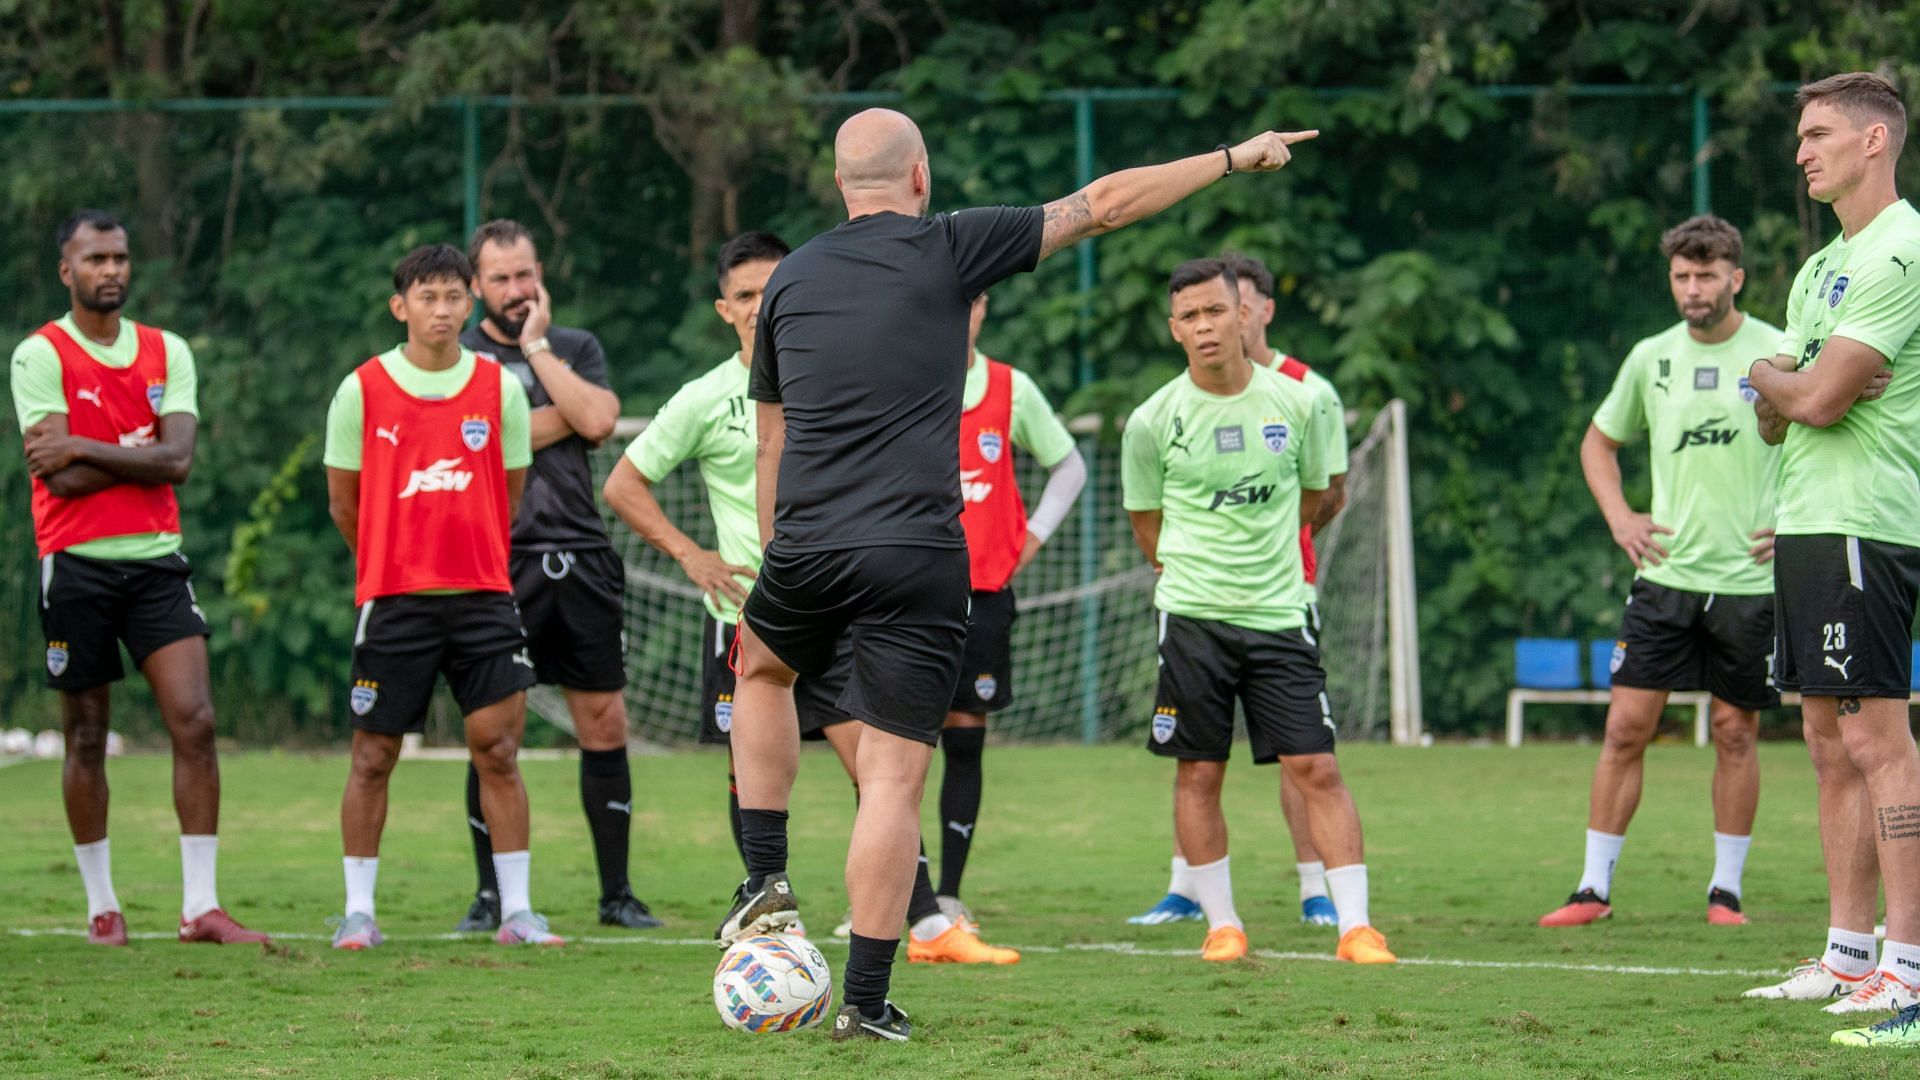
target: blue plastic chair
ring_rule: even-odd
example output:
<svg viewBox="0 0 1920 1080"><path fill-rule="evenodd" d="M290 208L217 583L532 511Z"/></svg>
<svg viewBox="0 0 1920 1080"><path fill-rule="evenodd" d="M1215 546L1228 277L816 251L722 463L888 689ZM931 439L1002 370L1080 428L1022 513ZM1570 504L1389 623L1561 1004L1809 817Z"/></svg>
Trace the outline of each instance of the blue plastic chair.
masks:
<svg viewBox="0 0 1920 1080"><path fill-rule="evenodd" d="M1915 643L1912 647L1912 674L1910 678L1910 687L1912 691L1920 692L1920 643Z"/></svg>
<svg viewBox="0 0 1920 1080"><path fill-rule="evenodd" d="M1516 638L1514 649L1516 686L1528 689L1559 690L1579 689L1582 685L1579 641L1572 639Z"/></svg>

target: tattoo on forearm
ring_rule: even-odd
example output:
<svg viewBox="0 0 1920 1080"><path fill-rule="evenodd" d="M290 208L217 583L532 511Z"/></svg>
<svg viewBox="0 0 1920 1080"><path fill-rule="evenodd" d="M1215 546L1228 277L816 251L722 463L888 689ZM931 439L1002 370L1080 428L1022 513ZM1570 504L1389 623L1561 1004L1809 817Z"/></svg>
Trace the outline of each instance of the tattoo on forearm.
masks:
<svg viewBox="0 0 1920 1080"><path fill-rule="evenodd" d="M1041 253L1044 257L1086 235L1092 224L1091 206L1084 190L1045 205L1043 209L1043 239Z"/></svg>
<svg viewBox="0 0 1920 1080"><path fill-rule="evenodd" d="M1909 804L1905 805L1876 807L1880 841L1920 839L1920 805Z"/></svg>

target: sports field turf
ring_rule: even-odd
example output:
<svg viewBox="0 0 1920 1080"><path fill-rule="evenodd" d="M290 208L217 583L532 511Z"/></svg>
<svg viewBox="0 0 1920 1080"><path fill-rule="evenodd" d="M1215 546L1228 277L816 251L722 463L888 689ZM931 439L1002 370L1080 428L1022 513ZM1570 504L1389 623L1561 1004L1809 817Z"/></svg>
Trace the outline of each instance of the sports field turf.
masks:
<svg viewBox="0 0 1920 1080"><path fill-rule="evenodd" d="M1852 1076L1914 1076L1920 1056L1828 1046L1835 1021L1811 1006L1739 1000L1738 993L1821 947L1826 919L1810 767L1798 743L1762 747L1766 786L1745 889L1753 925L1728 931L1705 926L1711 752L1665 745L1650 752L1647 795L1623 856L1612 923L1575 931L1537 930L1532 919L1564 899L1578 875L1591 747L1393 749L1358 745L1342 752L1367 827L1375 919L1407 964L1367 969L1332 963L1333 931L1301 926L1272 770L1236 765L1227 781L1236 896L1258 958L1220 968L1197 960L1202 924L1139 928L1122 921L1160 897L1166 880L1170 767L1133 746L990 748L986 800L965 890L991 941L1028 948L1012 969L897 966L894 996L917 1023L912 1044L836 1046L820 1031L756 1038L723 1030L710 1003L711 931L740 872L723 815L725 760L715 753L635 758L635 887L671 925L650 935L600 929L592 920L595 883L572 761L526 764L534 808L534 900L574 943L548 952L438 939L464 911L472 886L458 763L405 761L396 772L378 895L388 946L359 956L331 952L323 921L341 902L337 806L344 758L232 753L225 758L221 899L246 924L285 935L267 952L138 939L130 949L91 948L78 937L85 905L58 800L58 765L34 762L0 770L0 1076L546 1076L553 1077L945 1075L1098 1076L1772 1076L1810 1071ZM112 761L115 882L133 932L169 935L177 920L179 865L164 756ZM825 935L844 909L841 863L853 800L832 756L809 750L796 796L792 867L803 910L838 974L845 950Z"/></svg>

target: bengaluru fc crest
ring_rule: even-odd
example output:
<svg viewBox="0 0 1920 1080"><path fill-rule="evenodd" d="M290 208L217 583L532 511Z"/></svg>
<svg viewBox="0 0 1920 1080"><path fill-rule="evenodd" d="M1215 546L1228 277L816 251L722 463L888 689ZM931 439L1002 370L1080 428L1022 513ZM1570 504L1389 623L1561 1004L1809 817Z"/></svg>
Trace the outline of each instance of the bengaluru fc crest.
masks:
<svg viewBox="0 0 1920 1080"><path fill-rule="evenodd" d="M997 692L997 680L992 674L981 674L975 680L973 686L976 696L982 701L991 701Z"/></svg>
<svg viewBox="0 0 1920 1080"><path fill-rule="evenodd" d="M1152 736L1156 743L1165 744L1173 737L1177 724L1177 717L1174 709L1167 707L1157 709L1152 719L1151 726Z"/></svg>
<svg viewBox="0 0 1920 1080"><path fill-rule="evenodd" d="M491 433L491 423L484 417L470 416L461 419L460 434L464 445L471 451L478 452L486 446Z"/></svg>
<svg viewBox="0 0 1920 1080"><path fill-rule="evenodd" d="M1612 651L1609 662L1609 674L1617 674L1624 663L1627 653L1627 642L1617 640Z"/></svg>
<svg viewBox="0 0 1920 1080"><path fill-rule="evenodd" d="M371 680L356 680L350 692L349 705L355 716L366 716L376 704L378 693L378 682Z"/></svg>
<svg viewBox="0 0 1920 1080"><path fill-rule="evenodd" d="M720 699L714 704L714 717L716 729L723 735L730 733L733 717L733 705L730 695L720 695Z"/></svg>
<svg viewBox="0 0 1920 1080"><path fill-rule="evenodd" d="M1829 307L1833 308L1838 306L1849 283L1849 275L1841 274L1834 279L1827 300Z"/></svg>
<svg viewBox="0 0 1920 1080"><path fill-rule="evenodd" d="M1264 424L1261 430L1264 444L1269 451L1276 455L1283 453L1289 443L1289 426L1283 422L1269 422Z"/></svg>
<svg viewBox="0 0 1920 1080"><path fill-rule="evenodd" d="M166 384L163 380L156 380L148 383L145 389L146 396L152 410L158 415L164 397Z"/></svg>
<svg viewBox="0 0 1920 1080"><path fill-rule="evenodd" d="M69 665L70 655L65 642L50 642L46 652L46 665L51 676L58 677L66 671Z"/></svg>
<svg viewBox="0 0 1920 1080"><path fill-rule="evenodd" d="M1003 454L1005 446L1003 434L993 429L985 429L978 433L977 444L981 456L988 464L997 464Z"/></svg>

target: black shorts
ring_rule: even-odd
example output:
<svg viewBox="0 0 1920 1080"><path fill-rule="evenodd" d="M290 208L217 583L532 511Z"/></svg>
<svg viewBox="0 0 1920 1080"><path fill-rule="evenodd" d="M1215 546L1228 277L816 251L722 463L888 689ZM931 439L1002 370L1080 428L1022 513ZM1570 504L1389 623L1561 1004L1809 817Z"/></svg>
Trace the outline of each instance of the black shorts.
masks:
<svg viewBox="0 0 1920 1080"><path fill-rule="evenodd" d="M538 681L569 689L599 692L621 690L626 684L623 616L624 566L611 548L593 548L577 551L513 552L510 564L513 591Z"/></svg>
<svg viewBox="0 0 1920 1080"><path fill-rule="evenodd" d="M1012 626L1017 617L1014 591L1009 587L996 592L974 591L971 595L971 604L959 678L950 711L972 714L988 714L1001 711L1013 704L1012 683Z"/></svg>
<svg viewBox="0 0 1920 1080"><path fill-rule="evenodd" d="M376 598L360 608L355 636L349 709L352 727L384 735L423 731L437 674L445 676L462 715L467 715L535 685L535 673L512 596L496 592L470 592L440 595L412 594Z"/></svg>
<svg viewBox="0 0 1920 1080"><path fill-rule="evenodd" d="M787 552L777 539L768 547L758 579L744 607L744 617L777 658L803 676L823 676L832 669L842 636L851 635L852 663L846 687L836 702L840 712L877 729L931 745L937 742L957 683L966 636L966 614L971 590L966 549L897 546L855 547L819 552Z"/></svg>
<svg viewBox="0 0 1920 1080"><path fill-rule="evenodd" d="M1769 669L1774 647L1774 599L1771 595L1745 596L1701 593L1676 589L1638 578L1633 582L1610 663L1612 685L1640 689L1670 691L1704 691L1747 711L1772 708L1779 704L1778 692L1768 682Z"/></svg>
<svg viewBox="0 0 1920 1080"><path fill-rule="evenodd" d="M1839 535L1792 535L1776 537L1774 562L1779 628L1774 674L1777 687L1813 696L1906 698L1910 694L1912 625L1920 589L1920 549Z"/></svg>
<svg viewBox="0 0 1920 1080"><path fill-rule="evenodd" d="M1329 753L1335 750L1336 732L1317 645L1307 630L1258 631L1223 622L1195 619L1161 612L1159 639L1160 674L1147 748L1157 754L1184 760L1225 761L1230 757L1236 698L1243 708L1255 764L1270 764L1284 756Z"/></svg>
<svg viewBox="0 0 1920 1080"><path fill-rule="evenodd" d="M702 704L698 741L702 744L728 744L731 730L736 679L730 661L737 632L736 625L721 622L705 611L702 620ZM825 728L853 719L840 711L836 703L845 686L853 664L850 640L843 636L834 662L826 674L816 677L800 676L793 687L799 726L803 739L823 739Z"/></svg>
<svg viewBox="0 0 1920 1080"><path fill-rule="evenodd" d="M145 560L102 560L58 552L41 558L40 618L47 643L45 660L50 688L75 692L118 681L125 676L119 647L123 641L137 668L156 650L189 637L208 637L209 627L194 595L187 558L179 553Z"/></svg>

